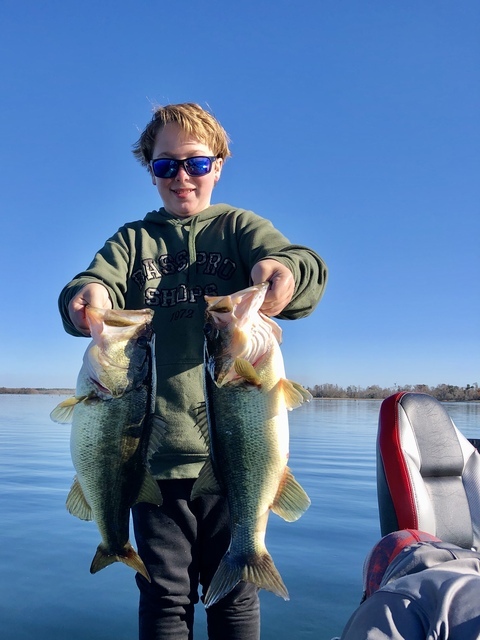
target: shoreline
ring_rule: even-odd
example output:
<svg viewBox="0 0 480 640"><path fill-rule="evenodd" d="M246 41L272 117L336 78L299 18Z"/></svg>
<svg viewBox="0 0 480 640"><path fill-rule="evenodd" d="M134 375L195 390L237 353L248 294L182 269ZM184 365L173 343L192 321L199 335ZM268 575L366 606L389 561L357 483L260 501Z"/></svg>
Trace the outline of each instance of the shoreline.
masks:
<svg viewBox="0 0 480 640"><path fill-rule="evenodd" d="M16 388L0 387L0 394L7 395L75 395L75 389L71 388L26 388L24 387L20 388Z"/></svg>
<svg viewBox="0 0 480 640"><path fill-rule="evenodd" d="M75 395L75 388L34 388L24 387L18 388L0 387L0 395L60 395L71 396ZM314 396L311 400L350 400L354 401L377 400L383 400L388 396L370 398L366 397L338 396L331 395L333 396ZM480 400L475 399L449 399L448 400L438 399L442 402L457 402L478 403Z"/></svg>

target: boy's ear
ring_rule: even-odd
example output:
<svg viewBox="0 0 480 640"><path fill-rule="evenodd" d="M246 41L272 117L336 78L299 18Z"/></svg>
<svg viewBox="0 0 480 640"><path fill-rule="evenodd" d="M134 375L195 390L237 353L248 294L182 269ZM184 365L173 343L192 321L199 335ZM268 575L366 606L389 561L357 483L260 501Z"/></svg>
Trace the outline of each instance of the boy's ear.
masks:
<svg viewBox="0 0 480 640"><path fill-rule="evenodd" d="M215 174L214 178L215 180L215 184L220 179L221 173L223 166L223 158L217 158L215 161L214 168Z"/></svg>
<svg viewBox="0 0 480 640"><path fill-rule="evenodd" d="M148 169L148 171L150 175L151 179L153 185L156 186L155 174L154 176L151 166L149 164Z"/></svg>

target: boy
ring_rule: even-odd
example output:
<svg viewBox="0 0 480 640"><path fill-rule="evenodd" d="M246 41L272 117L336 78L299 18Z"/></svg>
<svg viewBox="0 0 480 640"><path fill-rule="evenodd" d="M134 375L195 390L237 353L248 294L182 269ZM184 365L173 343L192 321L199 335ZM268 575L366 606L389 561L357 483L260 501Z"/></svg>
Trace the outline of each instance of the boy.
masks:
<svg viewBox="0 0 480 640"><path fill-rule="evenodd" d="M320 257L305 247L293 245L268 222L251 212L223 204L210 205L212 193L229 153L227 134L215 118L196 104L187 103L157 108L134 148L134 155L146 168L165 206L141 220L122 226L95 256L88 269L75 277L61 292L59 306L66 331L74 335L88 335L84 309L87 304L102 308L136 309L150 307L155 311L157 384L156 419L164 425L162 445L151 461L151 471L158 480L164 501L160 508L142 502L133 509L135 536L139 552L153 581L150 585L142 576L136 576L140 594L140 640L192 638L194 606L198 599L199 582L204 593L230 541L226 500L216 495L190 501L191 488L208 454L195 423L194 410L203 399L202 374L203 351L204 295L225 295L266 280L272 283L261 311L268 315L288 319L302 318L312 312L322 295L326 281L326 268ZM259 637L259 606L257 588L242 581L231 593L206 611L210 640L254 640Z"/></svg>

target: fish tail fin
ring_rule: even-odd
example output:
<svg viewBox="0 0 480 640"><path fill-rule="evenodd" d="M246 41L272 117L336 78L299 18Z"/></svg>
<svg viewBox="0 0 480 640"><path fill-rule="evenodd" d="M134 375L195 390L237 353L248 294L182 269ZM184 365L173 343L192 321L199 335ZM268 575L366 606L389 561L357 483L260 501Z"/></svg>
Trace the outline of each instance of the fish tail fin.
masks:
<svg viewBox="0 0 480 640"><path fill-rule="evenodd" d="M151 579L145 566L141 558L128 541L121 553L113 554L108 552L108 551L101 543L98 547L90 568L90 572L93 574L110 565L116 562L121 562L127 565L139 573L151 583Z"/></svg>
<svg viewBox="0 0 480 640"><path fill-rule="evenodd" d="M255 556L245 563L234 559L228 551L222 559L205 596L204 603L207 609L229 593L241 580L255 584L259 588L265 589L289 601L289 595L286 587L269 553L266 550L263 554Z"/></svg>

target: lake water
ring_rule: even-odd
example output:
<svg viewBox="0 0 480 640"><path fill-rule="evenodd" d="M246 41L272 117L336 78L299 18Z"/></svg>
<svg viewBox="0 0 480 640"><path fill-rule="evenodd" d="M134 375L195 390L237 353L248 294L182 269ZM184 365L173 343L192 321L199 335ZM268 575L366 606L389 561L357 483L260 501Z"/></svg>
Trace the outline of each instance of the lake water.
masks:
<svg viewBox="0 0 480 640"><path fill-rule="evenodd" d="M0 395L0 639L12 640L137 640L137 592L132 569L118 563L92 576L88 570L100 537L94 524L77 520L65 510L65 500L74 474L69 451L69 427L50 422L49 413L63 397L51 395L14 396ZM311 498L312 506L298 522L288 524L272 513L267 530L267 545L290 593L289 603L262 590L262 640L328 640L339 633L361 596L362 568L364 557L380 536L376 496L375 463L375 442L380 401L315 400L291 413L291 469ZM447 403L446 408L465 437L480 437L480 403ZM197 607L195 640L206 640L203 607Z"/></svg>

